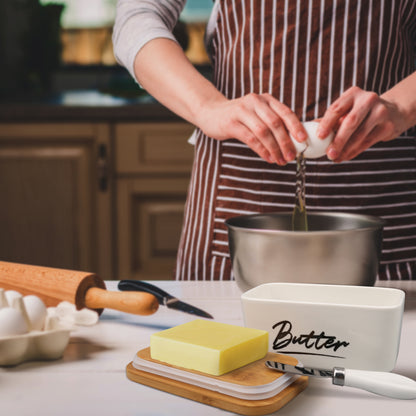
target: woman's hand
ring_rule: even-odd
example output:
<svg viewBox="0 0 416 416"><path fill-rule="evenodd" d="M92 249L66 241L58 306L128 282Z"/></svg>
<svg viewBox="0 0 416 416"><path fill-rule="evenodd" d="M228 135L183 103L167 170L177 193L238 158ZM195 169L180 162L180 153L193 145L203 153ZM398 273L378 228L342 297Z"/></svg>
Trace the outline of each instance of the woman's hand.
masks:
<svg viewBox="0 0 416 416"><path fill-rule="evenodd" d="M327 110L320 122L318 137L325 138L332 129L336 132L334 140L327 150L327 157L336 162L340 162L352 159L368 148L378 142L392 140L407 129L405 115L394 101L387 100L373 92L368 92L356 87L351 87L336 100Z"/></svg>
<svg viewBox="0 0 416 416"><path fill-rule="evenodd" d="M134 69L138 82L155 98L162 104L186 120L202 129L208 136L220 140L235 138L245 143L255 152L266 161L283 165L292 160L296 157L296 152L289 135L289 131L297 141L301 142L307 139L307 134L298 118L290 109L268 94L250 94L234 100L229 100L209 81L199 73L186 57L181 47L170 39L156 38L147 43L137 54L134 61Z"/></svg>
<svg viewBox="0 0 416 416"><path fill-rule="evenodd" d="M232 100L217 96L210 102L206 102L196 121L197 125L209 136L219 140L235 138L246 144L263 159L270 163L276 163L283 166L289 161L295 160L296 152L289 135L289 131L300 143L308 138L306 132L296 115L286 106L268 94L248 94L248 95Z"/></svg>

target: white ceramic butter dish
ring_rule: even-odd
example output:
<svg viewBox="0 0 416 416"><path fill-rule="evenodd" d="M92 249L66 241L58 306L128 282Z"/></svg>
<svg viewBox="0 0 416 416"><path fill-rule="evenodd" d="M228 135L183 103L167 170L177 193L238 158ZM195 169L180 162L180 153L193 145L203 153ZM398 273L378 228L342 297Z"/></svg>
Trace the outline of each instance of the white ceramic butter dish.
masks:
<svg viewBox="0 0 416 416"><path fill-rule="evenodd" d="M378 371L391 371L395 365L399 349L405 295L403 291L397 289L355 286L308 284L294 283L267 283L249 290L242 295L242 304L245 326L269 331L269 351L288 355L296 358L307 367L330 369L337 366L354 369Z"/></svg>

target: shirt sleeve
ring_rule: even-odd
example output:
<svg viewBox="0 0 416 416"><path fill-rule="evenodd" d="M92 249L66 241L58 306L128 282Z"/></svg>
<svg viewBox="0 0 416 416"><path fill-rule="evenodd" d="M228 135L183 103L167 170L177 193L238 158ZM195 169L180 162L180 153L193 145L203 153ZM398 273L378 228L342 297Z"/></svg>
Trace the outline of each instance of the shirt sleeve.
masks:
<svg viewBox="0 0 416 416"><path fill-rule="evenodd" d="M113 29L113 40L114 52L116 60L128 70L132 76L136 79L134 72L134 61L137 54L144 45L151 40L157 38L167 38L176 41L172 33L173 29L178 21L180 14L187 0L118 0L117 5L115 23Z"/></svg>

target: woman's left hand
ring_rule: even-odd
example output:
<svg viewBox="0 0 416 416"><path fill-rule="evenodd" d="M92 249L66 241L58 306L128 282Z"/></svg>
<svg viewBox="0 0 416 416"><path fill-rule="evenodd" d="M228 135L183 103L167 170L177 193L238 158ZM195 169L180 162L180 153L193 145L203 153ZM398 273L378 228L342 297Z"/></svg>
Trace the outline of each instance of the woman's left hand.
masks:
<svg viewBox="0 0 416 416"><path fill-rule="evenodd" d="M327 157L336 162L340 162L352 159L368 148L378 142L392 140L406 130L405 117L395 103L384 99L373 92L365 91L357 87L351 87L340 96L327 110L320 122L318 137L325 138L331 131L335 131L334 140L327 150Z"/></svg>

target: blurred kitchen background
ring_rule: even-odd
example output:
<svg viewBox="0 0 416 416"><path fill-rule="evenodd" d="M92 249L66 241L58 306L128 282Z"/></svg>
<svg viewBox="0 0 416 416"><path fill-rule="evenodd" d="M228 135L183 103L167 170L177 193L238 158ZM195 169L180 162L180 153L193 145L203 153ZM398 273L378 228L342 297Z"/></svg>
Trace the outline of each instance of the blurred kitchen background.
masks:
<svg viewBox="0 0 416 416"><path fill-rule="evenodd" d="M115 14L117 0L0 0L0 50L2 58L0 92L2 96L10 96L58 92L69 89L94 87L119 89L115 92L129 94L128 87L138 92L134 84L122 79L126 72L118 67L114 57L111 37ZM203 37L206 21L212 8L213 0L188 0L175 31L189 58L195 65L203 67L209 63L203 44ZM126 90L121 92L121 86ZM129 91L133 96L135 91Z"/></svg>
<svg viewBox="0 0 416 416"><path fill-rule="evenodd" d="M0 187L0 260L96 272L103 278L172 279L193 155L193 148L186 142L195 128L172 113L147 94L114 59L111 38L117 0L0 0ZM175 32L189 59L204 76L211 78L211 69L203 43L205 27L213 5L212 0L188 0Z"/></svg>

